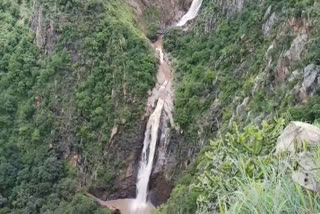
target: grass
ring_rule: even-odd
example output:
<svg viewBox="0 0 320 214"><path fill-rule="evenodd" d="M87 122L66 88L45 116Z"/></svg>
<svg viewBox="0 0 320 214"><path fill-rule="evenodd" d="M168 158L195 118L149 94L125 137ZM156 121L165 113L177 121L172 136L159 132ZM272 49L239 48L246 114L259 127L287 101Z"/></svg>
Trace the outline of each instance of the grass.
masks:
<svg viewBox="0 0 320 214"><path fill-rule="evenodd" d="M299 184L294 184L289 176L281 176L274 173L266 180L260 182L248 179L244 182L240 182L240 187L237 191L225 196L221 199L220 207L221 213L236 214L242 213L251 214L258 214L271 213L275 214L286 213L320 213L320 195L304 190ZM229 203L223 202L225 201L229 201Z"/></svg>

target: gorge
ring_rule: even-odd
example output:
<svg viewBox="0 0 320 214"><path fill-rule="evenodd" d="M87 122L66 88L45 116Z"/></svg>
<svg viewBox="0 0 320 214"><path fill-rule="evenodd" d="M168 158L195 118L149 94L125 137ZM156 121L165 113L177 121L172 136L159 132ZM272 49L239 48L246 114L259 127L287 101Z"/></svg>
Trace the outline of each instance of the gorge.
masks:
<svg viewBox="0 0 320 214"><path fill-rule="evenodd" d="M161 124L168 126L175 127L172 115L173 105L173 73L163 51L163 37L161 34L157 41L153 43L154 49L159 58L159 65L157 75L157 83L148 99L147 109L151 109L153 111L149 117L146 127L146 130L144 135L143 148L137 177L136 192L136 199L121 199L104 202L98 199L99 203L111 209L119 209L122 214L151 214L153 205L151 203L148 199L148 192L149 182L153 168L157 147L162 147L163 149L160 153L158 150L158 159L165 158L168 145L170 143L166 137L168 129L161 129ZM175 26L182 27L190 20L195 18L201 6L202 0L194 0L191 5L190 9L187 12ZM91 195L88 196L96 198Z"/></svg>
<svg viewBox="0 0 320 214"><path fill-rule="evenodd" d="M320 213L320 161L319 157L320 125L320 2L314 0L79 0L0 0L0 213L53 214L119 214L197 214L220 213L232 214L277 213Z"/></svg>
<svg viewBox="0 0 320 214"><path fill-rule="evenodd" d="M170 66L164 57L163 48L163 38L161 35L158 40L154 43L154 47L159 56L160 65L159 66L157 76L157 82L156 86L153 90L150 98L153 102L150 106L155 109L150 116L146 128L143 149L140 162L137 180L137 193L134 210L137 210L137 213L144 213L141 209L146 206L148 199L148 191L149 181L153 167L153 163L157 148L158 136L162 136L166 134L161 132L160 123L170 123L172 128L174 127L173 116L172 118L173 102L173 91L172 87L173 83L173 75ZM194 0L192 3L190 8L177 24L177 26L182 27L190 20L195 18L201 6L202 0ZM166 114L161 114L163 110ZM160 144L166 143L160 141ZM165 156L165 151L161 151L164 152L163 156ZM164 145L165 149L168 145Z"/></svg>

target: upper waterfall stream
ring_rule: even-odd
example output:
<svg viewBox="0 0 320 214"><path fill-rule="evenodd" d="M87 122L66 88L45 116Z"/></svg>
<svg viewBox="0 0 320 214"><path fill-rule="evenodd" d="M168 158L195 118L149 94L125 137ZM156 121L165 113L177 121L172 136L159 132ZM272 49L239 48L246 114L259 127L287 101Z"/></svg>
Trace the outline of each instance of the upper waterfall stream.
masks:
<svg viewBox="0 0 320 214"><path fill-rule="evenodd" d="M181 19L177 24L177 26L183 26L189 21L195 18L197 15L199 11L202 4L203 0L193 0L193 1L189 10L188 11Z"/></svg>

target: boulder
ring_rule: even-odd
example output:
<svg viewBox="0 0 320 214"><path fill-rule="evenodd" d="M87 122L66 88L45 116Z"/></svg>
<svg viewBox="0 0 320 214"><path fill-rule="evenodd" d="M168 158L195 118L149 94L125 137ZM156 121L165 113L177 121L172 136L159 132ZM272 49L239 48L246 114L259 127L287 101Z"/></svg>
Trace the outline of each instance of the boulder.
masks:
<svg viewBox="0 0 320 214"><path fill-rule="evenodd" d="M319 173L320 175L319 159L317 156L317 149L315 150L316 146L320 145L320 129L310 124L301 122L291 122L286 128L278 139L276 147L276 153L279 153L288 151L292 153L298 152L295 148L301 148L303 143L309 144L308 149L302 152L295 154L292 156L298 165L295 170L292 174L292 180L296 183L309 190L316 192L320 192L320 186Z"/></svg>
<svg viewBox="0 0 320 214"><path fill-rule="evenodd" d="M297 171L293 172L292 177L293 181L297 183L307 189L316 192L320 192L320 188L319 177L318 178L319 172L319 162L317 165L315 154L311 152L303 152L299 154L298 155L297 160L298 166Z"/></svg>
<svg viewBox="0 0 320 214"><path fill-rule="evenodd" d="M307 123L299 122L291 122L285 129L279 138L278 138L276 146L276 153L279 153L288 151L294 153L296 148L301 148L301 147L304 141L305 142L312 145L318 144L319 146L320 142L320 130L319 128Z"/></svg>

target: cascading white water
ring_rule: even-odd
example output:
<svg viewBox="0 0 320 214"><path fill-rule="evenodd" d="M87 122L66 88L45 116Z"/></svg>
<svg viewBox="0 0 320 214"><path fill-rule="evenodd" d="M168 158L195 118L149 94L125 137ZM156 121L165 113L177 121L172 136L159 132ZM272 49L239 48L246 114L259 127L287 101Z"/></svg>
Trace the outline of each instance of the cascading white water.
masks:
<svg viewBox="0 0 320 214"><path fill-rule="evenodd" d="M164 54L162 50L162 48L156 48L156 51L158 51L160 56L160 63L162 64L164 61Z"/></svg>
<svg viewBox="0 0 320 214"><path fill-rule="evenodd" d="M159 53L160 63L159 69L157 75L157 83L153 90L151 95L148 99L148 109L155 109L149 118L146 128L143 149L141 157L140 166L138 173L137 190L137 197L134 199L122 199L106 201L103 201L92 196L96 200L103 206L112 209L119 209L124 214L151 214L154 208L152 204L147 201L149 180L153 169L154 159L156 153L158 137L161 133L161 137L167 136L168 130L168 123L171 123L170 127L174 127L174 123L172 115L173 105L173 91L172 87L173 77L170 68L170 66L167 62L164 56L165 55L162 49L163 39L161 35L154 44L155 50ZM184 15L177 25L182 26L192 19L195 18L202 4L202 0L193 0L191 7L186 15ZM164 137L164 140L159 139L160 143L158 154L158 158L156 166L158 166L165 161L168 138ZM159 132L161 128L162 133Z"/></svg>
<svg viewBox="0 0 320 214"><path fill-rule="evenodd" d="M171 72L168 65L164 59L164 54L162 50L162 37L155 44L155 50L159 53L160 63L158 74L157 76L158 82L156 86L152 92L152 96L149 99L148 104L149 108L155 107L152 114L151 114L147 123L144 139L143 148L140 163L137 180L137 194L133 208L133 213L137 214L141 214L146 213L145 209L148 204L147 198L148 194L148 188L149 182L153 167L154 159L156 152L158 138L161 133L159 133L163 116L165 121L167 121L167 115L171 115L172 92L171 91ZM163 114L164 111L167 114Z"/></svg>
<svg viewBox="0 0 320 214"><path fill-rule="evenodd" d="M194 19L197 15L199 11L202 4L203 0L193 0L192 4L191 5L191 6L188 11L180 20L177 24L177 26L181 26L180 27L185 25L188 21Z"/></svg>
<svg viewBox="0 0 320 214"><path fill-rule="evenodd" d="M137 198L136 196L137 203L143 206L147 201L147 194L149 181L152 169L155 153L158 136L159 132L158 134L160 124L161 116L164 104L164 102L160 97L157 103L157 105L154 111L150 117L146 129L144 143L138 176L137 189Z"/></svg>
<svg viewBox="0 0 320 214"><path fill-rule="evenodd" d="M148 194L148 187L154 161L161 122L162 112L164 112L165 121L169 121L173 126L172 111L173 106L172 97L172 75L169 66L165 60L162 48L162 37L160 37L158 41L154 43L156 51L159 53L160 63L159 69L157 77L158 81L157 85L154 89L150 98L149 96L149 106L154 107L155 102L157 101L156 107L155 107L153 112L149 118L146 128L145 135L140 163L137 180L137 195L132 208L132 213L139 214L146 213L147 200ZM197 15L203 0L193 0L192 4L188 12L181 19L176 26L183 26L190 20L194 19Z"/></svg>

